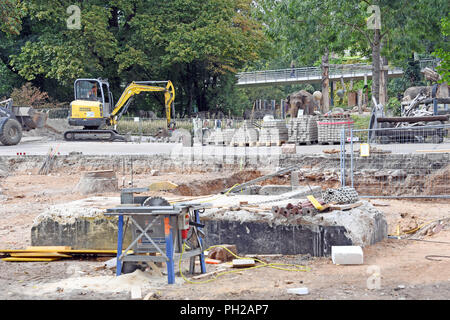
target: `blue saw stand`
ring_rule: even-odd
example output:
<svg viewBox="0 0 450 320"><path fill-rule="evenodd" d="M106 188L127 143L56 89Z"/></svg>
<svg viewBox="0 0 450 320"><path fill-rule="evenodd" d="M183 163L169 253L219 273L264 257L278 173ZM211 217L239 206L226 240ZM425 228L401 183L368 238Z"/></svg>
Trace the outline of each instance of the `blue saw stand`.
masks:
<svg viewBox="0 0 450 320"><path fill-rule="evenodd" d="M195 268L195 258L199 256L201 273L206 273L206 268L203 244L204 235L200 221L200 211L211 206L210 204L187 203L178 203L168 206L143 206L142 204L148 197L134 195L147 192L148 188L122 189L121 198L121 205L114 208L107 209L105 216L118 216L117 259L116 275L121 276L123 263L130 262L165 262L167 267L168 284L175 284L175 260L184 259L190 259L190 272L193 273ZM132 243L123 251L124 231L124 217L128 217L126 222L131 221L132 229ZM188 249L181 255L185 241L182 237L182 231L187 229L188 223L190 235L187 240L191 241ZM130 255L130 250L134 251Z"/></svg>

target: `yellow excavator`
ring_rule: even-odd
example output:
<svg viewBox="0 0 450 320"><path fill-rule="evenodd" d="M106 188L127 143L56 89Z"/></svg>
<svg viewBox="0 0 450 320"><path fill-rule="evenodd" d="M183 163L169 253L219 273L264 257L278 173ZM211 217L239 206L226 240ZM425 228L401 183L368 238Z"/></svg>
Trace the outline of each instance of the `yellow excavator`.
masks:
<svg viewBox="0 0 450 320"><path fill-rule="evenodd" d="M171 81L136 81L128 85L115 105L108 81L103 79L77 79L74 84L74 90L75 100L70 104L69 125L76 126L82 126L83 129L64 131L64 139L68 141L83 140L105 140L109 141L126 139L116 131L116 125L128 108L134 96L143 92L163 92L165 97L165 109L168 129L174 129L175 125L171 118L171 114L174 114L174 104L175 94L174 87ZM111 125L115 129L106 129Z"/></svg>

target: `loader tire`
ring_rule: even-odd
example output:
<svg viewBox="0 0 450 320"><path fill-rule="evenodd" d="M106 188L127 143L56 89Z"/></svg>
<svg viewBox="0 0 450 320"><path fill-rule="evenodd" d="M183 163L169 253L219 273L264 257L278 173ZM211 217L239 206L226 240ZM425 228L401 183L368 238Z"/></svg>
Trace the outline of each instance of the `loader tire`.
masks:
<svg viewBox="0 0 450 320"><path fill-rule="evenodd" d="M16 145L21 141L22 135L22 127L20 123L16 120L14 119L11 119L7 120L3 127L2 133L0 135L0 141L2 144L7 146L12 145Z"/></svg>

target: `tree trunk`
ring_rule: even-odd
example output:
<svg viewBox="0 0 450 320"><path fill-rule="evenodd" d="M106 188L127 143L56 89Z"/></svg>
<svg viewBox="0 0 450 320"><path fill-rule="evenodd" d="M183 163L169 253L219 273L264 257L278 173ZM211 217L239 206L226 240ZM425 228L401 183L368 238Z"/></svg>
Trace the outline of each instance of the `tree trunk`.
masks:
<svg viewBox="0 0 450 320"><path fill-rule="evenodd" d="M380 30L375 28L374 33L374 37L372 45L372 68L373 66L372 75L372 95L376 100L378 104L379 102L380 94L380 51L381 47L380 38Z"/></svg>
<svg viewBox="0 0 450 320"><path fill-rule="evenodd" d="M322 113L326 113L329 111L330 107L329 85L329 51L327 47L324 54L322 57L322 66L321 64L322 70Z"/></svg>

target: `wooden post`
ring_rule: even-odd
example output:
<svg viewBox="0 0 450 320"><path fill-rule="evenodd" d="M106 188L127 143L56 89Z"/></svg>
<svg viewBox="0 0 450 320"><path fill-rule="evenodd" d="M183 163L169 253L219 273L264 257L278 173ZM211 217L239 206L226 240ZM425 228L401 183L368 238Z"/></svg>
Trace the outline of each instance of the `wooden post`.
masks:
<svg viewBox="0 0 450 320"><path fill-rule="evenodd" d="M360 89L358 91L357 101L358 105L358 113L361 114L362 114L363 95L363 91L364 90Z"/></svg>
<svg viewBox="0 0 450 320"><path fill-rule="evenodd" d="M335 84L332 80L331 83L331 84L330 88L331 86L330 102L330 107L333 107L334 105L334 90Z"/></svg>

